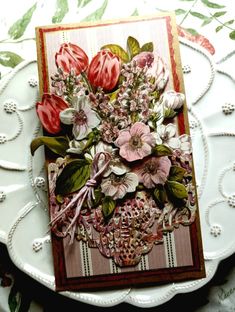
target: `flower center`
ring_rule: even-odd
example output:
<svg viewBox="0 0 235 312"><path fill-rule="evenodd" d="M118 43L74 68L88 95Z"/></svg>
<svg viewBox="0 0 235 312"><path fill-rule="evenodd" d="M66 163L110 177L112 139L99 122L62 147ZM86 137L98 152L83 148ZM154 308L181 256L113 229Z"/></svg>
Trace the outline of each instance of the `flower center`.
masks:
<svg viewBox="0 0 235 312"><path fill-rule="evenodd" d="M145 167L146 172L148 172L150 174L155 174L157 172L157 168L156 163L155 165L152 161L148 163L147 163Z"/></svg>
<svg viewBox="0 0 235 312"><path fill-rule="evenodd" d="M142 141L140 137L138 136L133 136L130 141L130 144L133 148L138 149L136 148L141 148L142 146Z"/></svg>
<svg viewBox="0 0 235 312"><path fill-rule="evenodd" d="M86 123L87 121L87 117L84 111L82 110L78 110L80 111L76 111L74 115L74 120L75 124L82 125Z"/></svg>

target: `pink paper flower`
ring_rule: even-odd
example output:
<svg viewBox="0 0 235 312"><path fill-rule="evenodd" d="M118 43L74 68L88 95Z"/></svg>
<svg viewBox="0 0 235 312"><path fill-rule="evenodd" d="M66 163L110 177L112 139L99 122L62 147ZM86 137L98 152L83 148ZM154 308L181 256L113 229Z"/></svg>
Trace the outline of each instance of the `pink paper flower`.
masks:
<svg viewBox="0 0 235 312"><path fill-rule="evenodd" d="M134 192L135 191L138 184L138 176L134 173L125 173L127 174L121 176L117 176L112 173L111 174L108 178L102 180L101 186L102 192L107 196L111 196L114 200L123 198L124 197L126 193Z"/></svg>
<svg viewBox="0 0 235 312"><path fill-rule="evenodd" d="M156 143L153 135L150 131L150 127L141 122L137 122L128 130L121 130L118 137L114 143L120 148L119 152L120 156L131 162L137 160L142 159L147 156L151 154L152 150Z"/></svg>
<svg viewBox="0 0 235 312"><path fill-rule="evenodd" d="M144 184L145 187L149 189L154 187L158 184L160 184L164 185L166 181L170 171L171 163L168 157L166 156L162 156L164 157L149 157L145 160L139 165L136 166L133 170L133 172L137 174L139 179L139 182Z"/></svg>

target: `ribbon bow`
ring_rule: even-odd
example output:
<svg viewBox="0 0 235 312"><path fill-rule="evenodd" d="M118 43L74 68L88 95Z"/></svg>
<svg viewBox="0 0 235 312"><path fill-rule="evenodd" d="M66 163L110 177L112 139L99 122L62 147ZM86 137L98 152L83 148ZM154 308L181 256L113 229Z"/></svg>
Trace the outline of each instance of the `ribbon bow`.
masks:
<svg viewBox="0 0 235 312"><path fill-rule="evenodd" d="M57 224L59 221L63 228L67 225L67 229L62 231L59 236L65 237L70 232L71 237L70 244L73 242L76 227L75 226L78 218L80 214L81 209L84 202L87 198L87 203L89 208L92 208L92 199L95 199L94 188L98 184L98 179L102 177L108 166L111 160L111 154L107 152L98 152L95 156L92 162L92 166L90 176L90 178L83 187L73 198L68 205L63 208L51 221L50 224L52 231L57 232ZM71 211L75 206L75 213L72 220L65 220L64 217L65 212ZM102 161L102 166L99 170L99 162L101 159L101 157L105 157ZM62 225L61 223L62 220Z"/></svg>

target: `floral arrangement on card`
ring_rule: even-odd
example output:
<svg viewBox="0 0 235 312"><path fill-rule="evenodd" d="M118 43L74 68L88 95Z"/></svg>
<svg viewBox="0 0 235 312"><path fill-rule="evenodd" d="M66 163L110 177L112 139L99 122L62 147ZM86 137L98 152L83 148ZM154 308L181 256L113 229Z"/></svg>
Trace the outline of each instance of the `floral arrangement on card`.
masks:
<svg viewBox="0 0 235 312"><path fill-rule="evenodd" d="M132 266L138 264L142 255L148 253L155 244L163 243L163 234L178 228L180 224L189 225L195 220L196 204L196 197L192 174L192 154L189 134L178 134L177 114L182 113L185 100L184 94L166 89L169 77L169 72L164 61L155 50L152 41L142 45L134 38L130 36L127 40L127 50L116 44L107 44L90 60L82 48L72 43L63 43L55 56L56 71L51 78L51 93L44 93L41 101L36 104L36 111L44 129L44 136L35 138L31 144L32 155L40 145L45 145L49 155L53 155L48 162L49 201L51 218L50 226L53 233L59 237L69 236L71 245L75 240L87 241L90 247L98 248L101 254L108 258L113 258L118 266Z"/></svg>

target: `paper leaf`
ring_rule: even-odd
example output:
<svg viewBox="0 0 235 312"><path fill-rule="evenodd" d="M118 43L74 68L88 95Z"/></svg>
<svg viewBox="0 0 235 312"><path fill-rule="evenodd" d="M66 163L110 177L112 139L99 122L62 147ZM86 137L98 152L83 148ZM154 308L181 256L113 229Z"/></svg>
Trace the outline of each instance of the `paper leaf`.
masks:
<svg viewBox="0 0 235 312"><path fill-rule="evenodd" d="M224 8L225 6L224 5L220 5L216 3L211 2L208 0L201 0L201 2L207 6L207 7L217 9Z"/></svg>
<svg viewBox="0 0 235 312"><path fill-rule="evenodd" d="M92 1L93 0L78 0L77 7L81 7L81 8L85 7L88 3Z"/></svg>
<svg viewBox="0 0 235 312"><path fill-rule="evenodd" d="M164 205L164 204L166 200L166 192L164 188L164 186L159 184L154 190L154 194L155 198L156 199L158 204L160 205Z"/></svg>
<svg viewBox="0 0 235 312"><path fill-rule="evenodd" d="M72 161L66 165L61 173L58 177L56 183L55 194L66 195L74 192L77 191L83 187L88 179L90 175L90 164L87 160L83 159L78 159Z"/></svg>
<svg viewBox="0 0 235 312"><path fill-rule="evenodd" d="M206 19L208 19L208 17L198 12L192 11L190 11L190 14L193 16L203 20Z"/></svg>
<svg viewBox="0 0 235 312"><path fill-rule="evenodd" d="M176 16L177 15L185 14L187 12L185 10L181 9L176 9L175 12Z"/></svg>
<svg viewBox="0 0 235 312"><path fill-rule="evenodd" d="M17 65L23 61L23 58L17 54L9 51L0 51L0 64L4 66L13 68Z"/></svg>
<svg viewBox="0 0 235 312"><path fill-rule="evenodd" d="M192 35L195 36L199 35L199 34L195 29L189 28L184 29Z"/></svg>
<svg viewBox="0 0 235 312"><path fill-rule="evenodd" d="M37 3L35 3L26 13L9 28L8 32L9 36L13 39L17 39L21 37L24 33L27 27L31 20L33 14L36 9Z"/></svg>
<svg viewBox="0 0 235 312"><path fill-rule="evenodd" d="M151 42L147 42L149 43L145 43L141 48L141 52L153 52L153 43Z"/></svg>
<svg viewBox="0 0 235 312"><path fill-rule="evenodd" d="M167 108L164 112L164 118L171 118L175 117L177 113L172 109L171 108Z"/></svg>
<svg viewBox="0 0 235 312"><path fill-rule="evenodd" d="M22 296L18 291L15 285L14 284L11 288L8 298L8 304L10 311L11 312L20 311L21 302Z"/></svg>
<svg viewBox="0 0 235 312"><path fill-rule="evenodd" d="M184 185L178 182L174 181L168 181L166 182L167 188L170 194L174 196L175 198L179 199L183 199L188 197L188 194L186 189Z"/></svg>
<svg viewBox="0 0 235 312"><path fill-rule="evenodd" d="M164 145L156 145L153 150L153 153L157 156L168 156L172 155L172 150L168 147Z"/></svg>
<svg viewBox="0 0 235 312"><path fill-rule="evenodd" d="M139 16L139 13L137 7L131 15L132 16Z"/></svg>
<svg viewBox="0 0 235 312"><path fill-rule="evenodd" d="M32 156L33 154L34 156L35 151L41 146L43 145L47 147L53 152L56 154L63 156L67 155L66 154L66 151L69 147L69 142L67 138L62 136L60 137L50 137L43 136L35 138L33 141L32 140L30 147Z"/></svg>
<svg viewBox="0 0 235 312"><path fill-rule="evenodd" d="M52 18L52 23L60 23L63 19L64 17L68 12L69 11L68 2L67 0L57 0L56 3L56 10L54 16Z"/></svg>
<svg viewBox="0 0 235 312"><path fill-rule="evenodd" d="M201 26L203 27L203 26L207 25L212 22L213 18L214 17L210 17L210 18L204 20L204 21Z"/></svg>
<svg viewBox="0 0 235 312"><path fill-rule="evenodd" d="M230 39L235 40L235 30L231 32L230 33L229 35Z"/></svg>
<svg viewBox="0 0 235 312"><path fill-rule="evenodd" d="M108 4L108 0L104 0L104 1L101 7L99 8L95 11L89 15L84 19L81 21L94 21L102 19L103 16L105 11Z"/></svg>
<svg viewBox="0 0 235 312"><path fill-rule="evenodd" d="M110 197L109 196L105 196L103 200L102 207L102 211L104 215L105 218L109 217L113 212L116 206L116 202Z"/></svg>
<svg viewBox="0 0 235 312"><path fill-rule="evenodd" d="M116 44L108 44L104 46L100 49L109 49L111 52L120 57L120 59L124 62L128 62L129 60L129 58L127 52L120 46Z"/></svg>
<svg viewBox="0 0 235 312"><path fill-rule="evenodd" d="M215 13L214 12L213 17L219 17L224 15L228 12L226 11L220 11Z"/></svg>
<svg viewBox="0 0 235 312"><path fill-rule="evenodd" d="M216 27L215 31L218 32L223 28L223 25L220 25Z"/></svg>
<svg viewBox="0 0 235 312"><path fill-rule="evenodd" d="M127 49L129 53L130 59L131 59L136 55L140 53L140 46L138 41L133 37L129 36L127 40Z"/></svg>
<svg viewBox="0 0 235 312"><path fill-rule="evenodd" d="M186 170L181 167L177 166L172 166L170 169L170 171L168 179L169 180L171 181L182 182L184 175L186 172Z"/></svg>

